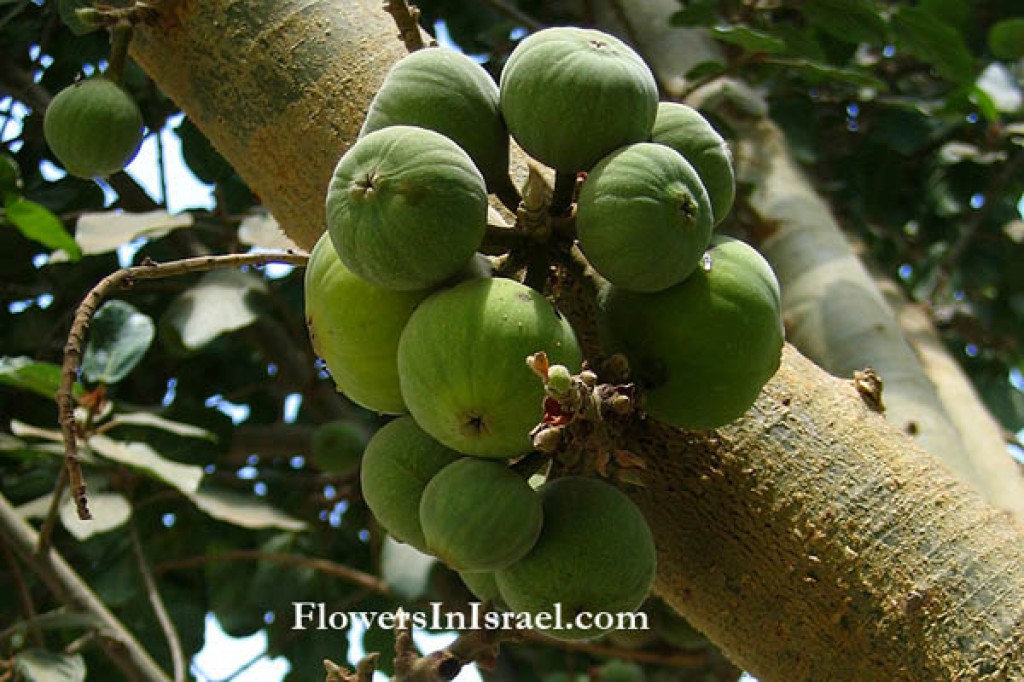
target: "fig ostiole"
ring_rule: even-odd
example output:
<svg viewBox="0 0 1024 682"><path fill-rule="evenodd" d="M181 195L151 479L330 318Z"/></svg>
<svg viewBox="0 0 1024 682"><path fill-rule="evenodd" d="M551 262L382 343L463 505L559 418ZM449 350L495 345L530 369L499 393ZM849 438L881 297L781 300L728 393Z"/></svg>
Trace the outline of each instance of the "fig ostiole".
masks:
<svg viewBox="0 0 1024 682"><path fill-rule="evenodd" d="M343 264L358 276L382 288L406 291L434 287L459 272L474 255L481 244L486 227L488 207L485 181L470 157L456 143L438 132L414 126L398 125L377 130L362 137L340 158L332 176L326 199L328 232Z"/></svg>
<svg viewBox="0 0 1024 682"><path fill-rule="evenodd" d="M422 428L447 446L468 455L505 459L523 454L533 447L528 433L543 417L544 385L523 359L544 350L551 362L578 369L583 359L571 326L549 301L532 289L511 279L475 279L435 293L423 302L411 316L399 340L398 367L402 396L409 410Z"/></svg>
<svg viewBox="0 0 1024 682"><path fill-rule="evenodd" d="M660 102L650 141L668 146L683 155L695 168L708 193L714 214L714 223L718 224L729 214L735 198L735 177L731 152L727 142L699 111L684 104L667 102Z"/></svg>
<svg viewBox="0 0 1024 682"><path fill-rule="evenodd" d="M578 203L577 227L580 246L591 265L613 285L632 291L651 292L663 290L684 280L696 267L710 239L714 222L710 201L698 174L686 159L668 147L652 143L638 143L621 148L601 160L588 175L582 187Z"/></svg>

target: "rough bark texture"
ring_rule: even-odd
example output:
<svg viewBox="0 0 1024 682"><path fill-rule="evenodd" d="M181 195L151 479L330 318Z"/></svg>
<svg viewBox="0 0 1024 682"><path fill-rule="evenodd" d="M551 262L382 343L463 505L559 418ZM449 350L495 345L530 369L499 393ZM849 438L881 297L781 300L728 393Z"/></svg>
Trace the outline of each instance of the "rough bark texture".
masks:
<svg viewBox="0 0 1024 682"><path fill-rule="evenodd" d="M854 371L870 367L880 374L885 384L886 417L1001 508L1020 513L1024 496L1024 479L1003 446L970 450L943 405L935 388L874 280L845 237L827 204L818 196L789 155L781 130L768 119L745 120L737 147L737 167L743 179L756 187L747 202L761 229L760 247L783 283L783 305L788 340L819 365L839 377L852 378Z"/></svg>
<svg viewBox="0 0 1024 682"><path fill-rule="evenodd" d="M1024 677L1024 530L943 471L935 461L867 408L849 383L831 377L789 349L782 368L751 412L734 425L713 434L684 434L651 421L635 422L623 435L623 444L647 458L651 466L648 486L636 494L655 531L659 552L658 591L738 662L764 680L1003 680ZM146 31L136 45L136 57L258 190L292 237L305 246L319 230L326 180L337 154L354 138L362 108L401 46L374 1L193 0L180 2L172 18Z"/></svg>
<svg viewBox="0 0 1024 682"><path fill-rule="evenodd" d="M790 348L781 369L745 418L713 435L685 438L654 422L626 434L625 444L653 464L646 489L637 497L654 530L659 552L658 592L737 662L762 680L1009 680L1024 677L1024 554L1020 528L1008 514L994 510L865 405L852 383L830 377Z"/></svg>
<svg viewBox="0 0 1024 682"><path fill-rule="evenodd" d="M330 177L341 154L354 142L367 108L389 66L406 53L393 20L376 2L296 0L173 0L161 24L136 33L131 54L231 162L291 237L303 249L310 249L325 228L324 198Z"/></svg>

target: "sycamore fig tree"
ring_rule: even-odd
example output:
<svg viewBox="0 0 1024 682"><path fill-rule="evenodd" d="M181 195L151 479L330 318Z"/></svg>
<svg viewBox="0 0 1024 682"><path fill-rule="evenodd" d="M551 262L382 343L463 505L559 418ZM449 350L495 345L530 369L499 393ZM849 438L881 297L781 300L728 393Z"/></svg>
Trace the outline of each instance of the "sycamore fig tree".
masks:
<svg viewBox="0 0 1024 682"><path fill-rule="evenodd" d="M287 679L368 680L376 669L400 680L449 680L471 663L487 680L737 679L743 669L763 680L1010 680L1024 677L1024 483L1006 440L1022 428L1021 369L1022 22L1013 3L808 2L794 7L661 0L479 3L255 0L13 2L0 19L2 325L0 329L0 679L211 679L207 623L237 637L261 633L267 646L254 666L278 664ZM642 613L647 629L593 623L574 631L466 630L437 652L419 651L406 628L354 627L347 613L421 612L428 602L449 614ZM101 137L60 137L48 123L71 94L99 78L117 86L117 109L141 116ZM183 205L175 152L208 194ZM138 160L123 173L142 125L146 139ZM79 114L115 115L94 97ZM347 661L349 635L371 656ZM470 59L423 31L452 37Z"/></svg>

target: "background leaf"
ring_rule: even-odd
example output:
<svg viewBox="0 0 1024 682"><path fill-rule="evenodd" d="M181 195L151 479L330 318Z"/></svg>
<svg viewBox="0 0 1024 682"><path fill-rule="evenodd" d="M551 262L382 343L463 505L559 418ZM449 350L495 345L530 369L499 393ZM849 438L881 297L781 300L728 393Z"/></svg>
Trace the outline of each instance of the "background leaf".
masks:
<svg viewBox="0 0 1024 682"><path fill-rule="evenodd" d="M386 536L381 552L381 576L399 597L411 600L419 599L426 594L432 568L437 559L421 552L410 545L396 541L391 536Z"/></svg>
<svg viewBox="0 0 1024 682"><path fill-rule="evenodd" d="M240 527L257 529L274 528L289 531L300 531L306 528L306 523L274 508L265 502L250 495L243 495L229 491L207 488L188 494L190 498L200 510L212 517Z"/></svg>
<svg viewBox="0 0 1024 682"><path fill-rule="evenodd" d="M75 503L69 498L63 501L59 509L60 518L63 526L78 540L85 540L93 536L114 530L124 525L132 516L132 506L122 494L110 492L90 492L89 497L89 507L93 516L92 520L84 521L79 519Z"/></svg>
<svg viewBox="0 0 1024 682"><path fill-rule="evenodd" d="M711 28L711 35L718 40L739 46L748 52L755 53L781 54L787 51L787 45L783 40L766 32L758 30L745 26L723 26Z"/></svg>
<svg viewBox="0 0 1024 682"><path fill-rule="evenodd" d="M188 495L197 491L203 476L203 469L197 466L183 464L164 458L146 443L118 441L104 435L94 435L87 440L85 444L89 449L103 457L143 472L150 476L166 483Z"/></svg>
<svg viewBox="0 0 1024 682"><path fill-rule="evenodd" d="M54 398L59 388L61 375L61 367L53 363L35 361L25 356L18 357L0 357L0 383L21 389L31 391L45 398ZM81 394L82 390L81 386L76 384L73 391L77 394Z"/></svg>
<svg viewBox="0 0 1024 682"><path fill-rule="evenodd" d="M238 270L221 270L207 273L199 283L184 293L169 306L162 321L176 332L185 348L195 350L203 347L221 335L251 325L257 318L257 311L250 302L250 294L254 292L264 292L266 287L263 281L252 275Z"/></svg>
<svg viewBox="0 0 1024 682"><path fill-rule="evenodd" d="M811 23L824 32L840 41L855 43L881 44L886 38L886 23L873 4L867 0L808 0L801 8Z"/></svg>
<svg viewBox="0 0 1024 682"><path fill-rule="evenodd" d="M80 260L83 251L64 227L62 222L48 209L40 204L30 200L10 195L5 201L5 220L16 228L26 237L51 249L64 251L72 261Z"/></svg>
<svg viewBox="0 0 1024 682"><path fill-rule="evenodd" d="M966 84L972 80L974 75L974 65L972 56L959 32L933 15L919 8L902 6L892 18L892 27L900 43L914 55L933 66L939 74L953 81Z"/></svg>
<svg viewBox="0 0 1024 682"><path fill-rule="evenodd" d="M993 55L1001 59L1014 60L1024 58L1024 18L1014 18L999 22L992 26L988 35L988 43Z"/></svg>
<svg viewBox="0 0 1024 682"><path fill-rule="evenodd" d="M71 656L40 649L28 649L14 655L14 668L25 682L84 682L86 678L86 668L84 660L81 655L76 654Z"/></svg>
<svg viewBox="0 0 1024 682"><path fill-rule="evenodd" d="M163 210L149 212L135 213L116 211L88 212L81 215L76 224L76 242L86 256L113 252L120 246L138 239L160 239L175 230L191 227L194 223L192 215L188 213L172 215ZM52 257L51 262L59 262L65 257L61 252Z"/></svg>
<svg viewBox="0 0 1024 682"><path fill-rule="evenodd" d="M155 326L151 318L137 310L134 306L119 300L111 300L102 305L96 313L91 323L89 337L82 361L82 372L85 379L91 383L116 384L126 377L142 359L154 339Z"/></svg>

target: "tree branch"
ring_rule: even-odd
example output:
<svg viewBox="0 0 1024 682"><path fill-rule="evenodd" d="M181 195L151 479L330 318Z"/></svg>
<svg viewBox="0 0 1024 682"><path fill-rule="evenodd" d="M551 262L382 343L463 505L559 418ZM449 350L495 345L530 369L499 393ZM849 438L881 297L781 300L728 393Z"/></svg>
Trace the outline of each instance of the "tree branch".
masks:
<svg viewBox="0 0 1024 682"><path fill-rule="evenodd" d="M21 570L7 542L0 538L0 546L12 580L15 584L15 589L24 612L26 622L31 624L37 613L30 593ZM29 632L33 642L38 647L42 648L44 644L43 634L35 625L30 625ZM18 625L16 624L0 633L0 641L4 640L9 632L18 629Z"/></svg>
<svg viewBox="0 0 1024 682"><path fill-rule="evenodd" d="M192 258L161 264L149 261L141 265L122 269L106 277L90 290L77 309L64 352L60 388L56 395L60 423L65 445L65 468L79 517L84 520L91 518L87 502L85 482L81 470L77 448L77 427L75 422L73 389L78 376L85 343L85 335L94 313L104 299L116 290L131 288L137 281L172 277L222 268L265 265L269 263L285 263L302 266L308 261L308 255L290 252L280 253L238 254Z"/></svg>
<svg viewBox="0 0 1024 682"><path fill-rule="evenodd" d="M337 577L380 595L391 596L390 587L377 577L335 562L320 558L291 554L268 552L257 550L231 550L210 554L192 556L160 563L155 566L155 573L160 574L170 571L192 568L214 562L243 560L262 561L312 569L333 576Z"/></svg>
<svg viewBox="0 0 1024 682"><path fill-rule="evenodd" d="M420 11L415 5L411 5L405 0L388 0L383 7L393 18L400 31L399 37L403 42L410 53L429 46L436 46L436 41L432 40L428 42L424 40L422 31L419 25Z"/></svg>
<svg viewBox="0 0 1024 682"><path fill-rule="evenodd" d="M70 565L51 547L37 553L38 535L20 516L4 495L0 494L0 535L19 557L47 586L58 599L74 610L91 614L101 621L103 625L99 642L112 662L124 673L126 678L143 682L171 682L165 673L159 668L146 651L116 617L111 613Z"/></svg>
<svg viewBox="0 0 1024 682"><path fill-rule="evenodd" d="M129 523L129 531L131 543L143 585L168 646L172 662L173 678L174 682L185 682L187 670L179 636L174 624L171 619L145 556L133 516Z"/></svg>

